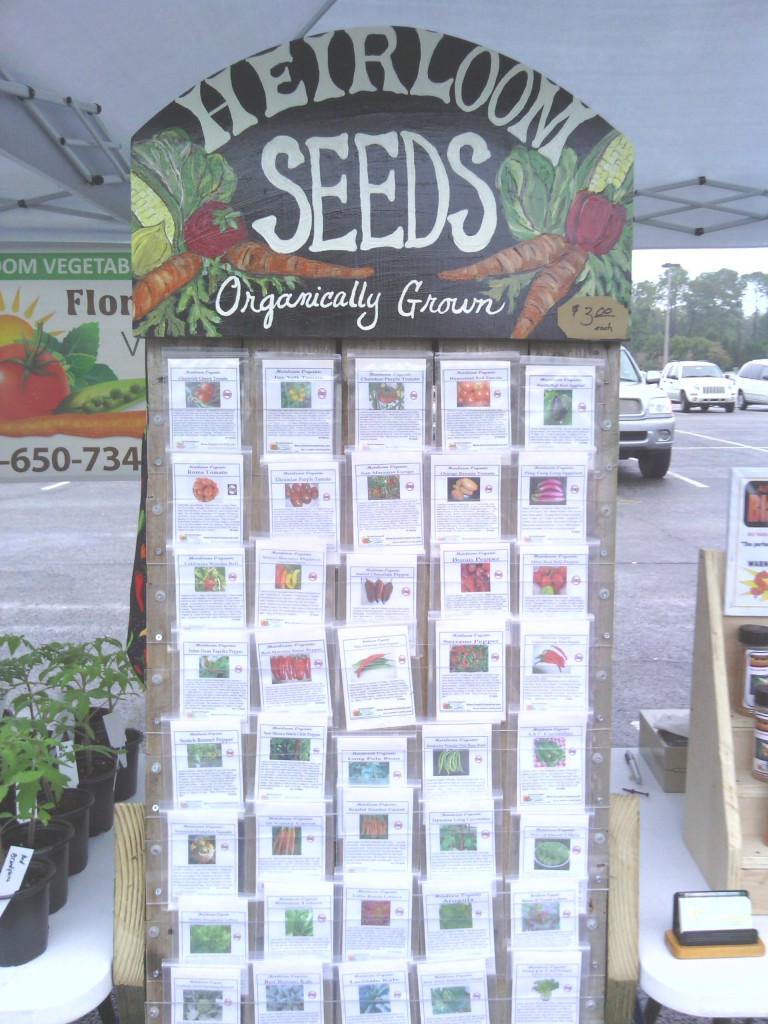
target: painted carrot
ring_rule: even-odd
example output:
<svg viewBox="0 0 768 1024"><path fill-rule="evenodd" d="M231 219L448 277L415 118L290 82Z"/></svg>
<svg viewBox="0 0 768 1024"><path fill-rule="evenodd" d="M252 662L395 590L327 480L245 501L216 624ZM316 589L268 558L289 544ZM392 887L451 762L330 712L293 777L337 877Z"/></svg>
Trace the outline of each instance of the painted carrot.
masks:
<svg viewBox="0 0 768 1024"><path fill-rule="evenodd" d="M138 321L158 305L196 277L201 272L203 265L203 257L193 252L187 251L172 256L159 266L150 271L133 286L133 320Z"/></svg>
<svg viewBox="0 0 768 1024"><path fill-rule="evenodd" d="M93 413L70 413L50 414L9 421L0 421L0 435L15 437L32 436L74 435L92 438L118 436L142 437L146 427L146 412L142 410L137 411Z"/></svg>
<svg viewBox="0 0 768 1024"><path fill-rule="evenodd" d="M566 236L559 234L541 234L531 239L523 241L512 247L504 249L482 260L467 266L439 272L438 277L445 280L473 280L487 276L501 276L535 270L550 264L572 249L572 244Z"/></svg>
<svg viewBox="0 0 768 1024"><path fill-rule="evenodd" d="M300 256L279 253L260 243L249 241L233 245L226 252L225 257L234 268L252 275L289 275L311 278L339 278L352 279L367 278L375 272L373 267L357 267L334 264L308 259Z"/></svg>
<svg viewBox="0 0 768 1024"><path fill-rule="evenodd" d="M546 313L561 299L565 296L586 265L588 253L578 246L573 246L555 261L540 271L533 281L526 296L522 310L510 337L516 339L527 338L532 330L538 325Z"/></svg>

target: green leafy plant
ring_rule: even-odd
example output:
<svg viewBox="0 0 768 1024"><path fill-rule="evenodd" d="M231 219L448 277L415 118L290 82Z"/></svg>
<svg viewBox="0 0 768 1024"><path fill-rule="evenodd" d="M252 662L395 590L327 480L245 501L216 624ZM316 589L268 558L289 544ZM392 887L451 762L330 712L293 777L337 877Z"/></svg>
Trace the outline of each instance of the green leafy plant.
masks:
<svg viewBox="0 0 768 1024"><path fill-rule="evenodd" d="M477 851L477 827L465 824L449 824L440 826L439 833L440 850L444 852L459 851Z"/></svg>
<svg viewBox="0 0 768 1024"><path fill-rule="evenodd" d="M432 1012L436 1015L440 1014L467 1013L471 1012L471 997L468 988L464 986L448 986L431 989L431 1000Z"/></svg>
<svg viewBox="0 0 768 1024"><path fill-rule="evenodd" d="M266 1010L270 1012L296 1012L304 1010L304 986L300 984L267 984L265 988L266 1000Z"/></svg>
<svg viewBox="0 0 768 1024"><path fill-rule="evenodd" d="M534 858L536 865L546 869L566 867L570 859L570 840L536 839L534 847Z"/></svg>
<svg viewBox="0 0 768 1024"><path fill-rule="evenodd" d="M231 953L231 927L227 925L216 925L190 924L190 952L197 955L223 955Z"/></svg>
<svg viewBox="0 0 768 1024"><path fill-rule="evenodd" d="M49 663L43 674L43 680L49 685L70 689L86 695L91 703L110 711L124 698L142 688L124 645L118 640L109 636L102 636L83 643L70 642L49 644L46 648Z"/></svg>
<svg viewBox="0 0 768 1024"><path fill-rule="evenodd" d="M76 755L83 760L87 771L91 771L94 757L100 754L114 755L114 749L97 740L94 725L100 715L113 711L118 702L143 689L143 684L136 673L124 645L114 637L103 636L84 642L53 642L37 645L21 634L0 634L0 705L13 717L28 718L55 748L68 738L74 738ZM42 765L48 763L39 747Z"/></svg>
<svg viewBox="0 0 768 1024"><path fill-rule="evenodd" d="M298 908L294 909L286 909L285 914L285 935L289 937L311 937L314 933L314 926L313 911L308 908Z"/></svg>
<svg viewBox="0 0 768 1024"><path fill-rule="evenodd" d="M0 803L14 793L19 819L28 819L28 846L34 847L34 835L37 824L47 824L70 779L66 772L67 761L58 752L58 738L49 735L43 723L27 717L7 715L0 718ZM16 817L13 811L5 811L0 814L0 819ZM4 859L4 851L0 841L0 864Z"/></svg>
<svg viewBox="0 0 768 1024"><path fill-rule="evenodd" d="M543 1001L549 1001L553 992L559 988L559 982L554 979L540 979L534 983L533 987L534 991L538 993Z"/></svg>
<svg viewBox="0 0 768 1024"><path fill-rule="evenodd" d="M552 901L546 901L524 902L522 908L522 928L524 932L537 931L560 930L560 916L559 903L553 899Z"/></svg>
<svg viewBox="0 0 768 1024"><path fill-rule="evenodd" d="M534 750L535 762L537 767L557 767L565 765L566 761L566 753L564 745L556 738L541 737L534 740Z"/></svg>
<svg viewBox="0 0 768 1024"><path fill-rule="evenodd" d="M389 984L361 984L358 989L359 1008L360 1014L383 1013L391 1013L391 997Z"/></svg>
<svg viewBox="0 0 768 1024"><path fill-rule="evenodd" d="M212 768L221 767L223 763L222 751L222 747L221 743L191 743L187 745L187 757L188 767L193 768Z"/></svg>
<svg viewBox="0 0 768 1024"><path fill-rule="evenodd" d="M439 908L439 926L440 930L472 929L472 904L468 902L461 902L459 903L442 903Z"/></svg>
<svg viewBox="0 0 768 1024"><path fill-rule="evenodd" d="M307 738L279 737L271 737L270 742L270 749L269 760L309 761L311 754L311 740Z"/></svg>
<svg viewBox="0 0 768 1024"><path fill-rule="evenodd" d="M221 1021L223 1016L223 990L184 989L183 994L183 1020L188 1021Z"/></svg>

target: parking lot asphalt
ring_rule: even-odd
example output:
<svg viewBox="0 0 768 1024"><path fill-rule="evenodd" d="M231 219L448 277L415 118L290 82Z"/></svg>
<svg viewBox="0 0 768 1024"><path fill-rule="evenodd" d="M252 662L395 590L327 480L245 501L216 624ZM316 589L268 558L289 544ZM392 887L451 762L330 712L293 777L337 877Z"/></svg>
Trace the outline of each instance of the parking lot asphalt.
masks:
<svg viewBox="0 0 768 1024"><path fill-rule="evenodd" d="M613 745L631 745L637 740L636 721L640 708L688 707L695 628L695 611L699 553L702 548L726 549L730 469L736 467L753 467L768 473L768 407L755 407L728 415L723 411L676 413L676 433L670 473L660 481L642 479L635 461L621 462L618 475L613 713Z"/></svg>
<svg viewBox="0 0 768 1024"><path fill-rule="evenodd" d="M636 722L640 708L686 707L689 701L699 550L704 547L725 548L730 467L749 466L768 471L768 407L753 407L745 412L676 413L676 442L670 472L663 480L642 479L634 459L620 463L618 474L613 707L612 744L631 745L637 741ZM139 495L138 481L94 482L25 482L0 485L0 510L6 541L0 598L0 631L20 631L37 640L72 638L85 639L105 633L125 637Z"/></svg>

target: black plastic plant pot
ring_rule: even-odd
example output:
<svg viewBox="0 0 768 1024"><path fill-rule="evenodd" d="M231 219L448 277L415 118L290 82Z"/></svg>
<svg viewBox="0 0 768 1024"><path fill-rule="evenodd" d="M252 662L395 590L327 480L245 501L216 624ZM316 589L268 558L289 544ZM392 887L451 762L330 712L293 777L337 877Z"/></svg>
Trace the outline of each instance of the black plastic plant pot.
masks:
<svg viewBox="0 0 768 1024"><path fill-rule="evenodd" d="M88 847L90 828L90 813L95 800L93 793L86 789L76 788L63 789L62 795L53 813L52 821L64 820L70 822L74 828L74 834L70 843L69 856L69 873L70 877L79 873L88 865Z"/></svg>
<svg viewBox="0 0 768 1024"><path fill-rule="evenodd" d="M0 967L12 967L28 963L44 953L48 945L50 884L56 870L51 861L44 857L31 860L21 889L14 894L0 898L0 905L7 904L0 918Z"/></svg>
<svg viewBox="0 0 768 1024"><path fill-rule="evenodd" d="M45 826L39 823L35 825L30 848L34 849L33 860L44 858L52 863L56 869L50 883L50 894L49 911L52 915L66 904L68 893L68 879L69 845L74 833L74 827L68 822L51 820ZM29 826L28 824L14 821L5 826L2 831L3 845L30 847Z"/></svg>
<svg viewBox="0 0 768 1024"><path fill-rule="evenodd" d="M118 768L115 785L115 803L128 800L135 795L137 789L138 775L139 750L144 738L144 733L137 729L129 727L125 730L124 756L126 763Z"/></svg>
<svg viewBox="0 0 768 1024"><path fill-rule="evenodd" d="M114 800L115 780L118 767L117 757L100 754L94 755L91 764L86 767L86 758L82 752L78 752L77 757L79 776L78 788L86 789L94 795L94 802L90 812L89 836L94 837L110 830L114 822Z"/></svg>
<svg viewBox="0 0 768 1024"><path fill-rule="evenodd" d="M86 745L91 743L109 747L110 741L104 721L105 716L109 713L106 708L96 707L91 707L88 716L88 729L81 727L75 727L75 743Z"/></svg>

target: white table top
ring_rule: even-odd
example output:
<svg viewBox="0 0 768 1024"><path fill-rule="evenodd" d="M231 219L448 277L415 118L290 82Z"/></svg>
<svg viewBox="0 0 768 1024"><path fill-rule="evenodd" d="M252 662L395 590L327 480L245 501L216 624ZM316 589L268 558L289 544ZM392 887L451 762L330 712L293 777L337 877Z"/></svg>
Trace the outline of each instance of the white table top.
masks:
<svg viewBox="0 0 768 1024"><path fill-rule="evenodd" d="M43 955L24 965L0 968L0 1021L4 1024L68 1024L96 1008L112 991L114 881L114 831L89 839L89 862L83 872L69 878L67 904L50 917L48 948Z"/></svg>
<svg viewBox="0 0 768 1024"><path fill-rule="evenodd" d="M612 792L620 793L624 786L649 792L650 797L639 797L641 807L639 956L641 965L640 984L645 993L665 1007L694 1016L713 1018L768 1017L768 957L689 960L677 960L668 950L663 936L672 923L673 894L677 891L710 889L683 840L684 794L664 793L649 767L637 750L633 750L642 778L642 784L631 781L622 746L612 751ZM768 944L768 916L755 916L754 922L763 940Z"/></svg>

